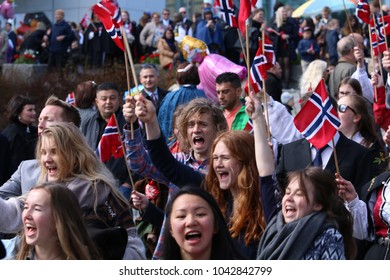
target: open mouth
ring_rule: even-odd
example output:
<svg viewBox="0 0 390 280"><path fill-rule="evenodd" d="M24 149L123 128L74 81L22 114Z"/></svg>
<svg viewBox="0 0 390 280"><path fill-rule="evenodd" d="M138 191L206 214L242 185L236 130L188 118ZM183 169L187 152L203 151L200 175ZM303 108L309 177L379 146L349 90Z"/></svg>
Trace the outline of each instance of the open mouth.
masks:
<svg viewBox="0 0 390 280"><path fill-rule="evenodd" d="M57 172L57 167L47 167L48 174L51 175L58 173Z"/></svg>
<svg viewBox="0 0 390 280"><path fill-rule="evenodd" d="M25 229L25 233L27 236L31 236L35 234L37 230L36 227L33 226L29 224L26 224Z"/></svg>
<svg viewBox="0 0 390 280"><path fill-rule="evenodd" d="M189 232L191 233L187 233L185 236L185 239L188 241L196 241L200 239L201 237L201 233L199 232Z"/></svg>
<svg viewBox="0 0 390 280"><path fill-rule="evenodd" d="M193 138L193 142L195 146L199 145L203 145L205 141L203 137L200 137L198 136Z"/></svg>

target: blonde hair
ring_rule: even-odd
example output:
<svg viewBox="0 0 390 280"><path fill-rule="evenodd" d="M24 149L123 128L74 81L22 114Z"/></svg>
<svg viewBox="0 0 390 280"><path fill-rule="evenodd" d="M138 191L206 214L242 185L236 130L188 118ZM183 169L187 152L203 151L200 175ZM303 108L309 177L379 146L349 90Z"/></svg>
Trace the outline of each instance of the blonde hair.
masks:
<svg viewBox="0 0 390 280"><path fill-rule="evenodd" d="M276 26L279 28L283 25L284 21L283 20L283 12L285 8L286 7L282 6L278 8L276 12L275 19Z"/></svg>
<svg viewBox="0 0 390 280"><path fill-rule="evenodd" d="M302 97L307 93L310 86L313 90L316 88L323 77L323 73L327 70L327 63L322 60L318 59L311 62L306 70L302 75L300 81L300 93Z"/></svg>
<svg viewBox="0 0 390 280"><path fill-rule="evenodd" d="M98 158L86 142L85 138L77 127L71 123L57 123L45 128L42 132L37 145L36 154L36 158L40 161L41 169L40 181L44 181L47 174L47 171L40 159L42 156L42 150L41 152L43 142L49 139L53 139L57 149L56 151L59 158L59 180L62 182L69 182L77 178L83 179L91 182L91 186L95 195L94 210L96 210L98 202L98 191L96 182L103 182L109 187L112 194L122 207L129 207L129 203L119 192L116 187L116 181L112 174L103 163Z"/></svg>

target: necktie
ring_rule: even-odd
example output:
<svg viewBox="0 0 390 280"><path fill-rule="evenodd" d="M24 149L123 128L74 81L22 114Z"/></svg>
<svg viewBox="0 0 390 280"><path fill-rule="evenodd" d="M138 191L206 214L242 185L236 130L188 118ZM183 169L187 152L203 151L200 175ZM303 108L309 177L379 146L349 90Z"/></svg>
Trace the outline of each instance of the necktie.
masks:
<svg viewBox="0 0 390 280"><path fill-rule="evenodd" d="M325 146L320 149L315 148L316 152L315 158L314 159L312 163L313 166L321 167L322 169L322 155L321 155L323 151L327 148L327 145Z"/></svg>
<svg viewBox="0 0 390 280"><path fill-rule="evenodd" d="M157 106L158 96L157 92L154 92L152 95L154 105Z"/></svg>

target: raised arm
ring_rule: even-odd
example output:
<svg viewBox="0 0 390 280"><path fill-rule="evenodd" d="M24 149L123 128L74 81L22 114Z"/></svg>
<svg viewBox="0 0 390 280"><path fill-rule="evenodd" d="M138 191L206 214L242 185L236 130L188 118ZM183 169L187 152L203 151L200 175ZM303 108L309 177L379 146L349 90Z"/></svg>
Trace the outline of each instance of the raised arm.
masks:
<svg viewBox="0 0 390 280"><path fill-rule="evenodd" d="M275 169L273 155L268 143L266 125L265 119L263 113L262 105L260 100L252 91L246 99L246 112L253 122L254 129L255 149L255 153L257 166L259 173L261 177L272 175Z"/></svg>

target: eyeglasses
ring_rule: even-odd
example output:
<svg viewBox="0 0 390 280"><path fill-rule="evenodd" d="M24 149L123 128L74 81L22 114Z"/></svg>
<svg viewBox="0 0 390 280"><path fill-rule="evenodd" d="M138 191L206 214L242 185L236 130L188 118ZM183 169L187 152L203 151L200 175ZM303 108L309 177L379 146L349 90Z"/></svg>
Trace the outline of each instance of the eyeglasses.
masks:
<svg viewBox="0 0 390 280"><path fill-rule="evenodd" d="M354 109L347 105L343 104L339 104L338 107L338 112L340 112L345 113L348 108L356 115L357 115L357 113Z"/></svg>
<svg viewBox="0 0 390 280"><path fill-rule="evenodd" d="M186 11L182 11L179 13L183 14L186 14Z"/></svg>

